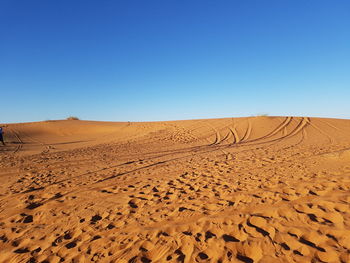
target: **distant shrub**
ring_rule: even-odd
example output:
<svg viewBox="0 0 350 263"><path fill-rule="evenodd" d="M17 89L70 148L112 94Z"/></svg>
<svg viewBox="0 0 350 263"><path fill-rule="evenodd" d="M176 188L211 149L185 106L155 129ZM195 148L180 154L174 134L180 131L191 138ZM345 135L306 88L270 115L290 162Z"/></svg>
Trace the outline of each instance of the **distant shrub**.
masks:
<svg viewBox="0 0 350 263"><path fill-rule="evenodd" d="M270 115L266 113L262 113L264 114L258 114L254 116L256 117L266 117Z"/></svg>
<svg viewBox="0 0 350 263"><path fill-rule="evenodd" d="M79 118L74 116L69 116L71 117L66 118L66 120L79 120Z"/></svg>

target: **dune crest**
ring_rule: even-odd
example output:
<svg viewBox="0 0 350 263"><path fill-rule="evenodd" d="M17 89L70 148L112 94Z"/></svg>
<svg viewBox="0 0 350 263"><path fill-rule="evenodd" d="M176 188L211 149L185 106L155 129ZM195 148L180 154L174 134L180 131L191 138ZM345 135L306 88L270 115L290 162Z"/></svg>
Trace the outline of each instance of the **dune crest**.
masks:
<svg viewBox="0 0 350 263"><path fill-rule="evenodd" d="M6 146L0 148L0 212L0 262L223 262L350 262L350 120L301 117L261 117L155 122L101 122L72 120L39 122L5 125Z"/></svg>

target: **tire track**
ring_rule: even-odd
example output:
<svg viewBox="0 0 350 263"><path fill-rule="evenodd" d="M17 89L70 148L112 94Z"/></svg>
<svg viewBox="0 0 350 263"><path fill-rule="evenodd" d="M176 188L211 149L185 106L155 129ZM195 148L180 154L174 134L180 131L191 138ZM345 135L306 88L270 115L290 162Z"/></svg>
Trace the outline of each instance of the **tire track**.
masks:
<svg viewBox="0 0 350 263"><path fill-rule="evenodd" d="M165 157L169 155L180 154L184 154L188 152L189 151L195 151L196 154L200 154L202 152L208 152L208 146L209 148L210 146L209 151L214 151L218 150L221 151L228 148L232 147L232 143L228 145L221 145L217 142L217 138L220 138L220 134L218 132L215 128L208 124L207 125L207 126L214 130L216 135L215 142L214 140L215 144L211 143L208 145L204 145L193 147L175 150L173 151L165 151L164 154L160 155L152 156L148 158L144 158L142 159L147 161ZM302 124L302 120L298 125L291 133L276 139L271 140L267 141L259 142L262 138L264 139L268 136L266 135L261 137L253 140L245 141L240 140L238 143L236 137L238 137L237 133L230 129L230 132L235 139L235 145L243 147L244 146L260 145L261 144L272 143L296 134L293 134L299 131L294 131ZM135 162L133 161L131 162L126 162L127 164L130 163ZM283 128L283 127L279 129L279 130ZM270 131L270 133L268 135L272 133ZM149 153L147 154L151 154L153 153ZM251 143L254 142L256 143Z"/></svg>
<svg viewBox="0 0 350 263"><path fill-rule="evenodd" d="M238 144L240 141L239 135L238 134L234 126L233 128L229 128L231 133L233 137L233 142L230 144Z"/></svg>
<svg viewBox="0 0 350 263"><path fill-rule="evenodd" d="M13 153L17 153L18 152L22 149L23 145L23 142L20 137L18 133L13 129L11 129L11 131L14 135L18 141L19 144L15 149Z"/></svg>
<svg viewBox="0 0 350 263"><path fill-rule="evenodd" d="M193 154L187 154L187 151L183 153L183 151L175 153L170 154L179 154L183 156L181 156L164 160L155 160L160 159L166 157L168 154L161 155L148 158L149 161L154 161L154 163L149 164L145 166L135 168L117 175L122 175L145 169L169 162L176 161L182 159L199 155L211 152L218 151L216 150L222 151L231 147L233 145L221 145L224 147L220 147L217 144L216 147L203 147L199 149ZM270 141L260 142L253 144L247 146L252 146L261 144L272 143L277 142L286 138L291 137L299 133L309 122L307 118L303 118L295 129L291 133L286 136L281 137ZM133 161L127 162L107 167L79 175L74 177L75 178L86 175L96 173L121 166L132 164L135 162ZM60 181L53 183L56 184L63 182L74 178L70 178ZM238 145L243 145L245 143L241 141ZM246 149L249 151L250 149ZM113 176L113 178L115 177L117 176Z"/></svg>
<svg viewBox="0 0 350 263"><path fill-rule="evenodd" d="M312 122L311 126L317 130L322 134L327 137L330 143L334 143L335 140L328 134L325 132L320 128L314 124Z"/></svg>
<svg viewBox="0 0 350 263"><path fill-rule="evenodd" d="M293 118L293 117L288 116L290 117L286 117L282 123L280 123L277 127L267 134L258 138L252 139L251 140L245 140L244 143L249 144L247 143L251 144L250 143L265 139L269 138L273 136L279 132L284 128L288 126L291 122ZM252 130L252 128L250 128L249 136ZM247 137L246 139L248 138L248 135Z"/></svg>
<svg viewBox="0 0 350 263"><path fill-rule="evenodd" d="M294 118L289 116L285 118L285 120L272 131L266 135L260 138L254 140L258 140L267 138L271 137L275 135L283 129L288 127L287 126L291 123L291 122L293 119ZM249 141L250 142L253 140Z"/></svg>
<svg viewBox="0 0 350 263"><path fill-rule="evenodd" d="M273 143L282 139L290 136L291 134L286 135L272 140L260 142L259 140L265 139L270 137L271 133L275 134L277 129L279 131L289 124L292 118L293 117L287 117L286 120L281 123L277 128L268 134L256 139L245 141L240 140L239 142L236 141L238 136L234 131L230 129L230 133L231 133L234 139L234 143L228 145L221 145L216 142L218 137L220 139L220 135L215 128L208 124L206 126L210 128L215 131L216 137L214 143L210 143L209 145L204 145L193 147L172 151L161 155L153 156L143 160L151 160L164 157L168 155L179 154L183 154L190 150L195 151L197 155L203 152L207 152L208 147L210 147L210 151L223 150L232 147L232 144L242 147L245 146L259 145L269 143ZM296 127L291 133L295 132ZM297 125L301 125L302 121ZM287 118L289 122L286 122Z"/></svg>
<svg viewBox="0 0 350 263"><path fill-rule="evenodd" d="M160 165L165 165L172 162L188 158L193 158L193 153L188 155L182 156L152 163L144 166L135 168L131 170L124 171L117 174L100 179L84 187L79 188L79 190L73 190L65 193L61 196L65 196L73 193L77 193L94 190L99 190L103 185L99 186L99 184L122 176L132 174L139 171L148 169L153 168ZM284 148L290 148L300 143L304 140L304 133L303 131L310 121L306 121L304 117L299 123L297 127L289 134L285 137L291 137L296 135L302 132L302 136L300 140L294 145L289 146ZM75 179L79 177L88 175L114 168L120 165L115 165L117 166L113 166L82 174L79 175L72 178L65 179L54 183L47 186L38 188L37 190L42 190L46 187L53 185L56 185L69 180ZM216 149L209 148L209 150L196 153L195 156L216 151L219 150L224 151L220 148L214 148ZM282 137L272 140L274 141L262 142L258 144L263 144L271 142L277 142L286 138ZM229 145L225 145L224 149L231 147ZM239 152L250 151L253 149L248 149ZM51 201L50 199L46 201ZM23 193L18 194L24 194Z"/></svg>
<svg viewBox="0 0 350 263"><path fill-rule="evenodd" d="M303 131L306 127L306 126L310 124L310 122L309 118L305 117L303 117L298 124L290 133L273 140L271 141L279 141L288 138L292 137ZM290 122L291 121L287 122L290 123Z"/></svg>
<svg viewBox="0 0 350 263"><path fill-rule="evenodd" d="M342 134L346 134L347 136L348 132L343 129L337 127L327 121L323 120L319 120L319 121L324 123L330 127L342 133Z"/></svg>
<svg viewBox="0 0 350 263"><path fill-rule="evenodd" d="M229 138L231 135L230 129L225 136L221 141L220 143L222 143L229 139Z"/></svg>
<svg viewBox="0 0 350 263"><path fill-rule="evenodd" d="M310 122L308 118L305 117L301 119L301 120L295 128L288 134L284 136L282 136L278 138L266 141L258 141L261 140L271 137L266 135L256 139L238 143L240 144L236 144L238 147L238 145L243 146L248 146L259 145L269 143L275 143L287 138L294 136L300 132L303 128L309 124L310 124ZM283 129L284 126L280 129L279 130ZM291 121L287 122L290 123L290 122ZM274 132L276 130L275 128Z"/></svg>
<svg viewBox="0 0 350 263"><path fill-rule="evenodd" d="M188 158L192 158L199 155L208 153L220 150L222 151L231 147L231 145L226 145L223 147L207 147L202 150L204 151L198 151L194 154L188 154L187 152L183 152L185 155L173 158L162 160L154 160L164 157L163 156L152 158L154 162L140 167L135 167L129 170L122 171L114 175L99 179L96 181L84 187L78 191L74 190L64 193L63 196L73 193L78 192L89 190L98 189L98 184L107 181L120 177L120 176L132 174L139 171L144 170L150 169L160 165L166 165L169 163ZM120 164L114 165L93 171L85 173L72 177L55 182L45 186L42 186L36 189L31 189L31 191L42 190L50 186L55 185L78 178L84 176L94 174L99 172L108 170L113 168L135 163L133 162L128 162ZM300 122L296 128L289 134L285 137L290 137L294 136L304 129L309 123L304 117ZM258 144L248 145L252 146L260 144L273 143L284 139L284 136L271 141L256 143ZM238 151L239 152L251 151L254 149L246 149L248 150ZM21 192L20 195L27 192Z"/></svg>
<svg viewBox="0 0 350 263"><path fill-rule="evenodd" d="M228 127L231 134L232 134L233 140L231 144L231 145L234 144L239 143L240 139L237 132L236 127L236 123L235 125L233 118L232 120L232 124L231 128L230 126Z"/></svg>
<svg viewBox="0 0 350 263"><path fill-rule="evenodd" d="M320 121L328 125L328 126L333 128L339 131L343 132L343 130L335 126L324 120L318 120Z"/></svg>
<svg viewBox="0 0 350 263"><path fill-rule="evenodd" d="M215 127L210 124L207 123L208 126L213 130L215 134L215 138L214 142L209 145L218 145L216 144L220 143L221 139L221 136L219 132Z"/></svg>
<svg viewBox="0 0 350 263"><path fill-rule="evenodd" d="M287 136L292 136L300 132L306 125L310 124L310 121L308 117L303 117L301 121L294 131L293 131Z"/></svg>
<svg viewBox="0 0 350 263"><path fill-rule="evenodd" d="M252 130L252 126L250 121L248 118L248 126L241 140L244 141L248 140L248 139L250 136Z"/></svg>

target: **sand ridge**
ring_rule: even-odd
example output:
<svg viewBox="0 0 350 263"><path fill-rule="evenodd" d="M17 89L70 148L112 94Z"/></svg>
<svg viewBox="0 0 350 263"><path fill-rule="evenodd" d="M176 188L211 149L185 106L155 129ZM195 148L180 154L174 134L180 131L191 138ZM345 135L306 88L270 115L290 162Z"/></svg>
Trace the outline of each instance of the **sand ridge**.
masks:
<svg viewBox="0 0 350 263"><path fill-rule="evenodd" d="M350 262L350 120L300 117L262 117L136 123L130 122L55 121L6 125L7 146L0 149L0 176L2 183L0 187L0 262Z"/></svg>

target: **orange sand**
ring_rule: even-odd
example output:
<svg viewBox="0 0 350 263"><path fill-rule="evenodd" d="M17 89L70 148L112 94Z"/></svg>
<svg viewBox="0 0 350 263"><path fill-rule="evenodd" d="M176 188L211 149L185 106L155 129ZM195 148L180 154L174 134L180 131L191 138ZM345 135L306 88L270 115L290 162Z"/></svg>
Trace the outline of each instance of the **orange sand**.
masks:
<svg viewBox="0 0 350 263"><path fill-rule="evenodd" d="M6 147L0 146L0 262L179 262L350 262L350 120L292 117L251 117L202 120L134 123L123 123L80 121L53 121L7 125L5 130Z"/></svg>

